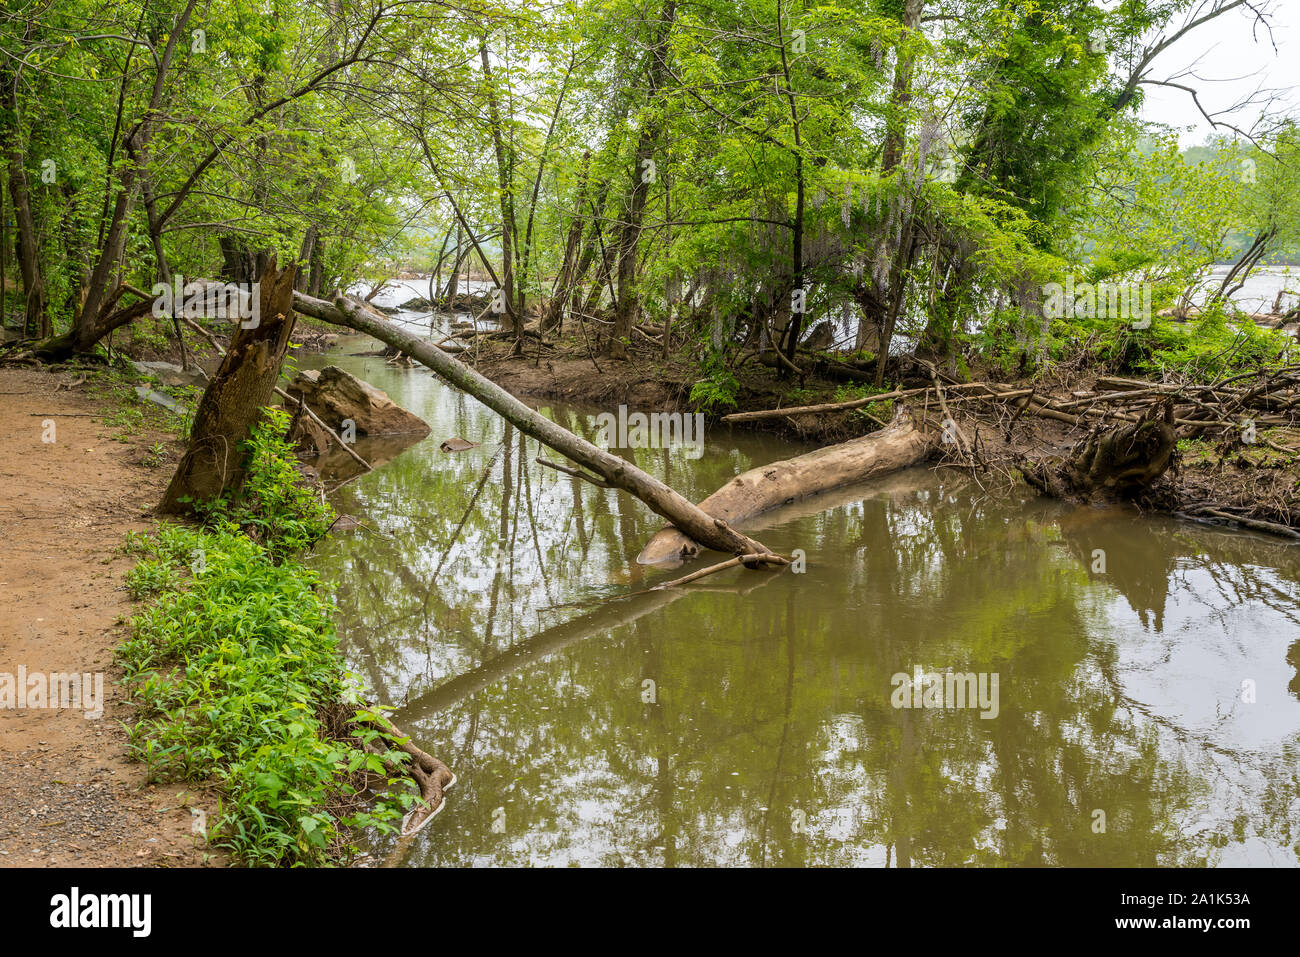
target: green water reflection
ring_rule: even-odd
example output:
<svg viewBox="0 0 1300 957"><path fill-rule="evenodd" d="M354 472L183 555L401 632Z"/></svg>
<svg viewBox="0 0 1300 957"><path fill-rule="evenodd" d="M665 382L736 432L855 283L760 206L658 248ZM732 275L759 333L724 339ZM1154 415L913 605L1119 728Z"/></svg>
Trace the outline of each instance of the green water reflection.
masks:
<svg viewBox="0 0 1300 957"><path fill-rule="evenodd" d="M760 537L773 548L807 552L805 575L730 570L689 588L618 598L682 573L640 569L632 560L661 521L637 502L535 464L547 452L423 370L394 369L377 359L330 356L433 424L434 435L334 493L336 506L368 525L323 544L315 562L338 587L341 632L351 664L421 745L450 763L461 779L442 814L412 841L377 840L374 855L393 865L1113 865L1296 864L1300 853L1300 681L1297 550L1262 537L985 492L958 475L919 469L840 496L830 511L801 507L777 517ZM791 443L719 429L708 432L702 460L658 449L623 454L697 500L743 469L801 451ZM999 712L993 719L971 709L901 709L891 706L892 677L921 669L999 675ZM594 436L593 414L543 405L543 410L575 430ZM483 444L467 453L442 454L438 444L454 434ZM1254 682L1254 703L1243 701L1243 682Z"/></svg>

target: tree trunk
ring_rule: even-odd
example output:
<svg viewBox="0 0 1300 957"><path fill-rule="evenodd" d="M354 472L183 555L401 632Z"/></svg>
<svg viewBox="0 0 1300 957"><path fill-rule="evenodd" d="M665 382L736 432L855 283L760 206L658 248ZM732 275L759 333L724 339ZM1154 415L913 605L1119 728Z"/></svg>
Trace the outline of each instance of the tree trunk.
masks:
<svg viewBox="0 0 1300 957"><path fill-rule="evenodd" d="M777 0L777 28L781 46L781 61L786 95L789 107L794 145L793 154L795 169L796 200L794 218L791 224L791 255L792 269L791 284L792 296L798 296L798 309L791 303L791 318L787 327L783 353L792 365L803 329L806 310L806 291L804 287L804 235L806 210L805 179L801 125L795 91L782 28L782 4ZM779 374L783 378L789 371L783 365Z"/></svg>
<svg viewBox="0 0 1300 957"><path fill-rule="evenodd" d="M220 277L228 281L236 283L252 282L254 270L254 255L244 244L240 236L233 234L218 236L218 242L223 261Z"/></svg>
<svg viewBox="0 0 1300 957"><path fill-rule="evenodd" d="M912 99L912 80L914 68L913 58L900 52L897 58L890 101L890 110L882 156L882 172L887 174L896 168L901 160L907 133L907 121L906 114ZM903 11L903 24L909 32L920 30L925 0L904 0Z"/></svg>
<svg viewBox="0 0 1300 957"><path fill-rule="evenodd" d="M18 263L23 285L25 302L23 327L26 335L46 337L52 332L46 312L46 291L41 269L26 174L21 151L15 148L9 152L9 184L18 234Z"/></svg>
<svg viewBox="0 0 1300 957"><path fill-rule="evenodd" d="M639 314L639 297L635 287L638 268L638 248L644 214L653 177L649 175L655 149L660 133L657 118L644 122L634 152L630 195L618 238L616 260L617 294L615 298L615 327L609 344L611 354L620 358L626 354L625 341L630 338ZM647 77L646 107L649 111L658 108L657 100L667 72L668 46L676 13L676 0L665 0L659 20L659 32L651 49Z"/></svg>
<svg viewBox="0 0 1300 957"><path fill-rule="evenodd" d="M241 445L272 399L294 324L293 295L296 265L278 271L273 257L267 264L260 279L257 322L239 323L228 351L204 393L195 416L190 443L158 509L161 514L190 514L197 503L209 501L227 492L238 490L244 480L246 455Z"/></svg>
<svg viewBox="0 0 1300 957"><path fill-rule="evenodd" d="M371 335L429 367L450 384L470 394L502 416L521 431L579 464L611 485L632 495L706 547L733 554L774 554L766 546L733 530L726 522L704 512L668 486L618 456L600 448L541 415L474 370L437 348L433 343L397 327L353 298L339 297L333 304L295 293L293 306L305 314Z"/></svg>
<svg viewBox="0 0 1300 957"><path fill-rule="evenodd" d="M443 303L448 310L453 309L455 300L459 287L459 270L461 269L463 253L462 248L462 237L461 226L457 222L456 227L456 248L455 255L444 296Z"/></svg>
<svg viewBox="0 0 1300 957"><path fill-rule="evenodd" d="M751 520L772 509L826 492L838 487L872 478L916 464L924 459L935 447L937 436L917 431L907 413L899 413L889 427L857 439L820 449L802 456L754 468L740 475L698 504L700 509L733 525ZM701 544L674 527L659 530L636 558L639 564L674 564L698 553Z"/></svg>
<svg viewBox="0 0 1300 957"><path fill-rule="evenodd" d="M324 241L318 234L313 244L311 255L309 261L309 273L306 285L308 294L315 296L322 292L326 280L325 269L325 254Z"/></svg>
<svg viewBox="0 0 1300 957"><path fill-rule="evenodd" d="M907 268L911 263L914 251L914 218L910 209L904 212L906 218L891 267L890 278L890 306L879 335L879 354L874 381L875 388L883 387L885 369L889 358L895 326L905 300Z"/></svg>
<svg viewBox="0 0 1300 957"><path fill-rule="evenodd" d="M16 77L6 69L0 76L0 85L3 89L3 107L8 120L4 129L0 129L7 166L9 189L14 209L18 240L17 249L19 270L23 285L25 300L23 329L25 335L47 337L52 333L46 311L46 290L40 266L39 250L31 205L20 124Z"/></svg>
<svg viewBox="0 0 1300 957"><path fill-rule="evenodd" d="M513 189L514 151L505 142L486 40L480 46L480 57L486 82L490 124L498 176L498 194L501 217L502 269L502 295L504 299L504 316L507 328L514 333L522 329L523 319L516 313L516 295L514 287L515 267L515 242L517 230L515 219Z"/></svg>
<svg viewBox="0 0 1300 957"><path fill-rule="evenodd" d="M318 227L313 224L305 232L297 260L299 264L309 263L313 262L318 234ZM309 291L303 288L307 282L309 273L305 274L300 271L296 283L300 291Z"/></svg>
<svg viewBox="0 0 1300 957"><path fill-rule="evenodd" d="M587 183L590 155L590 150L583 152L574 214L571 219L561 267L549 303L540 323L539 329L544 335L562 327L563 312L576 280L579 250L585 220L583 209L587 201Z"/></svg>
<svg viewBox="0 0 1300 957"><path fill-rule="evenodd" d="M199 0L189 0L167 37L168 41L156 63L150 99L144 113L124 141L131 159L117 171L119 189L104 242L87 287L85 298L69 333L56 339L48 339L37 348L37 356L59 358L74 352L87 352L113 329L136 317L120 309L112 311L123 291L117 273L129 236L130 219L137 197L141 172L149 162L149 146L156 122L161 114L165 85L177 46ZM165 212L156 219L159 230L171 213Z"/></svg>

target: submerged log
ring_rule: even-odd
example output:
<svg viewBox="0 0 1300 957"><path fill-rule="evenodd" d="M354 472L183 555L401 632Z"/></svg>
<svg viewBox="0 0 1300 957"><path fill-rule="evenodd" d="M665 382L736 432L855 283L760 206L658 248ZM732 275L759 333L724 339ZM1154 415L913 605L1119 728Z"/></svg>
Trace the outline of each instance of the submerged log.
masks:
<svg viewBox="0 0 1300 957"><path fill-rule="evenodd" d="M468 366L442 351L432 342L396 326L363 302L340 296L332 303L294 292L294 308L307 315L370 335L423 363L450 384L474 396L527 435L562 454L610 484L634 496L693 539L710 548L732 554L772 554L771 549L731 528L723 518L706 513L667 485L623 459L591 443L541 415Z"/></svg>
<svg viewBox="0 0 1300 957"><path fill-rule="evenodd" d="M900 411L888 427L858 439L820 449L796 458L776 462L747 471L699 503L700 509L731 524L749 521L772 509L840 487L904 468L922 461L936 446L938 435L925 433L916 429L908 413ZM644 548L636 560L646 565L675 564L696 554L704 543L675 528L666 528L659 531Z"/></svg>

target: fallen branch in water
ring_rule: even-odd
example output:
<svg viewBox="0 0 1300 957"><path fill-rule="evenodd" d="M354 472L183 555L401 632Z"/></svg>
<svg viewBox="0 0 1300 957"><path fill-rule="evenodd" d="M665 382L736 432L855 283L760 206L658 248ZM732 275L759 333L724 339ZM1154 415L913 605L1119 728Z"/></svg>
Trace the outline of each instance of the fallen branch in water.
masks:
<svg viewBox="0 0 1300 957"><path fill-rule="evenodd" d="M760 466L737 476L698 504L699 508L733 523L748 521L777 507L815 496L839 487L873 478L917 464L928 456L936 446L936 436L916 429L908 412L900 410L889 427L841 444L829 446L797 457ZM675 564L698 553L701 545L709 545L678 528L663 528L649 541L637 558L639 564Z"/></svg>
<svg viewBox="0 0 1300 957"><path fill-rule="evenodd" d="M536 457L535 461L540 464L580 479L598 487L606 489L613 488L613 486L595 477L576 469L571 468L548 460L541 457Z"/></svg>
<svg viewBox="0 0 1300 957"><path fill-rule="evenodd" d="M684 585L720 571L739 565L754 569L767 564L784 566L792 564L792 560L783 556L772 554L753 554L739 556L694 572L680 578L654 586L649 591L657 591Z"/></svg>
<svg viewBox="0 0 1300 957"><path fill-rule="evenodd" d="M765 545L737 532L725 521L701 509L662 482L627 461L587 441L537 412L473 369L435 347L433 343L395 325L364 303L340 295L332 303L294 292L294 309L315 318L366 333L415 358L450 384L472 395L523 432L599 476L611 485L634 496L693 539L719 551L733 554L772 553Z"/></svg>
<svg viewBox="0 0 1300 957"><path fill-rule="evenodd" d="M1295 540L1300 540L1300 533L1294 529L1278 523L1237 515L1207 506L1203 506L1187 512L1191 515L1206 515L1240 524L1242 526L1254 530L1282 536Z"/></svg>
<svg viewBox="0 0 1300 957"><path fill-rule="evenodd" d="M729 424L789 416L851 410L861 408L878 402L914 396L930 391L930 386L889 392L852 400L814 405L735 413L723 416L720 421ZM985 383L973 383L959 388L985 388Z"/></svg>

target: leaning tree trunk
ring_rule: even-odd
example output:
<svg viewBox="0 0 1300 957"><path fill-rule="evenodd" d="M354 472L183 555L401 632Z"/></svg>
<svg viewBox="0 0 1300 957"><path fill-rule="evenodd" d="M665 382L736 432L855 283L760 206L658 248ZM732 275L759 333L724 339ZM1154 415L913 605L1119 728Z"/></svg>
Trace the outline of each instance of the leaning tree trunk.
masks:
<svg viewBox="0 0 1300 957"><path fill-rule="evenodd" d="M1145 489L1165 472L1171 461L1177 439L1175 428L1172 399L1167 398L1146 412L1139 421L1111 427L1098 427L1077 444L1065 461L1022 464L1022 473L1030 484L1055 497L1087 500L1097 497L1130 497Z"/></svg>
<svg viewBox="0 0 1300 957"><path fill-rule="evenodd" d="M273 256L263 270L258 291L259 310L256 324L240 322L225 357L201 399L193 425L190 444L158 508L160 514L191 513L197 503L209 501L243 485L245 454L242 446L267 405L271 402L294 325L293 294L296 266L277 271Z"/></svg>
<svg viewBox="0 0 1300 957"><path fill-rule="evenodd" d="M525 434L558 451L608 484L631 494L695 540L712 549L737 555L775 555L767 546L732 529L723 519L709 515L664 483L640 470L632 463L598 447L538 413L471 368L453 358L431 342L402 329L371 310L368 304L341 296L331 303L298 293L294 295L294 307L308 316L366 333L426 365L446 381L475 397Z"/></svg>

